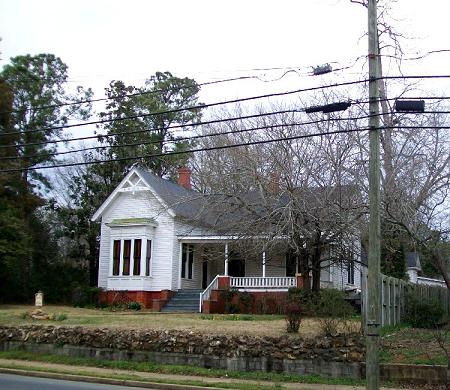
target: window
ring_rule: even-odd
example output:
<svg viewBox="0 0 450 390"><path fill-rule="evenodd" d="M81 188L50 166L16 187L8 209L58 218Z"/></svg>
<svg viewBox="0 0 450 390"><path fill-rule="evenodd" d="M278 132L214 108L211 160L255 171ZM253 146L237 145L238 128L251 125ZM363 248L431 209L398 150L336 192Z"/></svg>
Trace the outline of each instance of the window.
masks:
<svg viewBox="0 0 450 390"><path fill-rule="evenodd" d="M134 239L113 240L112 257L112 276L145 276L150 276L151 248L151 240L147 240L139 238ZM145 254L145 264L142 264L143 257ZM142 253L144 248L147 249L146 254Z"/></svg>
<svg viewBox="0 0 450 390"><path fill-rule="evenodd" d="M113 268L112 273L114 276L119 275L120 262L121 242L120 240L114 240L113 245Z"/></svg>
<svg viewBox="0 0 450 390"><path fill-rule="evenodd" d="M146 276L150 276L151 254L152 244L151 240L147 240L147 245L146 258L145 265L146 263L145 270L146 268L145 274Z"/></svg>
<svg viewBox="0 0 450 390"><path fill-rule="evenodd" d="M182 262L181 277L187 279L193 279L193 274L194 252L194 246L191 244L182 244Z"/></svg>
<svg viewBox="0 0 450 390"><path fill-rule="evenodd" d="M347 264L347 283L350 284L354 284L355 269L353 260L349 260Z"/></svg>
<svg viewBox="0 0 450 390"><path fill-rule="evenodd" d="M130 265L131 245L131 240L124 240L123 260L123 270L122 274L125 275L130 275Z"/></svg>
<svg viewBox="0 0 450 390"><path fill-rule="evenodd" d="M142 240L140 239L135 239L134 242L133 261L133 275L140 275L141 263L141 248Z"/></svg>

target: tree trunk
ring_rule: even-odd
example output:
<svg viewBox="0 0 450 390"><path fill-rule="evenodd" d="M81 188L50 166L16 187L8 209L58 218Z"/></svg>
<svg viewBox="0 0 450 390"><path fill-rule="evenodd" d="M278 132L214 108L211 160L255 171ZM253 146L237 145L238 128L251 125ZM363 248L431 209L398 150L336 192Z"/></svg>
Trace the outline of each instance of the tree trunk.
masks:
<svg viewBox="0 0 450 390"><path fill-rule="evenodd" d="M446 262L442 255L436 251L432 251L432 257L433 261L438 269L442 275L448 289L450 293L450 278L449 271L445 264Z"/></svg>

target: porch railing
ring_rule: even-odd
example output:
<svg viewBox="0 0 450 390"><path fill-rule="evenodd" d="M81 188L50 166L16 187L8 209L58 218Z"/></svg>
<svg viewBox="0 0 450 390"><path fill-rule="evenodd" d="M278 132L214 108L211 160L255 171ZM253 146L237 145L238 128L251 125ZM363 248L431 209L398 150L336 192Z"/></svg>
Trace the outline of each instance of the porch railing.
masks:
<svg viewBox="0 0 450 390"><path fill-rule="evenodd" d="M285 290L291 287L296 287L296 277L230 277L230 287L240 289L270 289L274 290L279 289Z"/></svg>
<svg viewBox="0 0 450 390"><path fill-rule="evenodd" d="M219 276L221 275L216 275L216 276L203 292L200 293L199 308L199 312L202 312L203 302L209 300L210 300L211 292L218 289L218 284Z"/></svg>

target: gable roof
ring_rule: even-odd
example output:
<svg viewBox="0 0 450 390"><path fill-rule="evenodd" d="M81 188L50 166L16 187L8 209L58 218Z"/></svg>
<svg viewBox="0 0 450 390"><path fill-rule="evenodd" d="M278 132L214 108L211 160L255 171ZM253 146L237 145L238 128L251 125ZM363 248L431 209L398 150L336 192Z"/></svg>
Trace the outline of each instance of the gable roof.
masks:
<svg viewBox="0 0 450 390"><path fill-rule="evenodd" d="M96 222L102 215L107 208L118 195L121 191L128 179L135 173L142 179L149 188L149 190L158 200L171 216L176 216L192 220L198 218L199 212L204 204L204 196L194 191L188 190L178 184L166 179L161 178L139 167L133 167L116 188L108 197L94 214L91 219Z"/></svg>
<svg viewBox="0 0 450 390"><path fill-rule="evenodd" d="M255 220L262 220L267 213L272 213L271 209L281 209L294 198L299 199L308 204L310 208L323 208L330 207L330 204L322 204L319 199L323 197L327 197L332 201L338 199L342 193L346 198L353 192L351 186L343 186L339 188L322 189L318 188L296 188L290 196L285 193L270 196L266 198L260 191L251 191L247 193L234 195L220 194L205 194L189 190L174 182L157 176L140 167L133 167L118 186L97 211L91 220L98 220L111 202L120 192L121 188L134 172L140 177L148 187L150 191L168 212L173 217L178 217L196 225L203 226L224 232L238 228L243 224L252 225ZM324 192L332 193L326 196Z"/></svg>

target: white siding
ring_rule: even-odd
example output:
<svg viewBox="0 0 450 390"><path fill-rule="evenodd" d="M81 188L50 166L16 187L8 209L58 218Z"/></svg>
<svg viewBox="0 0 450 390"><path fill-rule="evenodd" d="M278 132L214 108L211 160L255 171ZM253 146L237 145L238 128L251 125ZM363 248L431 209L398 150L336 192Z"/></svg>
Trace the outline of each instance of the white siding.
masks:
<svg viewBox="0 0 450 390"><path fill-rule="evenodd" d="M110 230L102 221L101 228L101 233L99 255L99 260L98 283L98 287L106 289L107 285L107 279L109 274L110 258Z"/></svg>
<svg viewBox="0 0 450 390"><path fill-rule="evenodd" d="M361 264L354 262L354 284L348 284L347 281L347 268L346 264L332 264L330 268L331 276L331 280L334 288L341 289L345 289L354 287L355 288L361 288Z"/></svg>
<svg viewBox="0 0 450 390"><path fill-rule="evenodd" d="M274 254L266 253L266 271L265 275L268 277L282 277L286 276L285 253L280 253ZM259 257L246 258L245 267L245 275L251 277L263 277L262 255L261 253Z"/></svg>
<svg viewBox="0 0 450 390"><path fill-rule="evenodd" d="M135 218L153 218L157 223L156 228L148 228L153 230L152 244L151 277L144 277L144 282L140 283L133 281L134 278L110 278L110 284L118 289L136 290L143 289L150 291L158 291L166 289L171 289L172 271L173 239L174 225L173 218L164 210L159 202L148 190L144 192L138 192L133 195L131 192L120 193L116 199L112 202L102 216L102 234L100 251L99 274L99 286L103 287L105 284L105 280L109 274L111 255L110 251L111 229L104 224L112 222L114 219ZM126 236L135 236L137 232L135 227L125 227L122 232Z"/></svg>
<svg viewBox="0 0 450 390"><path fill-rule="evenodd" d="M183 236L190 235L194 236L211 235L215 234L215 232L204 228L196 227L190 224L177 220L174 222L173 241L172 245L173 249L172 260L173 258L172 269L172 278L171 282L172 290L177 290L178 288L185 289L200 289L202 280L202 248L198 245L194 244L194 255L193 276L193 280L185 279L181 279L181 254L180 252L181 246L177 236Z"/></svg>

